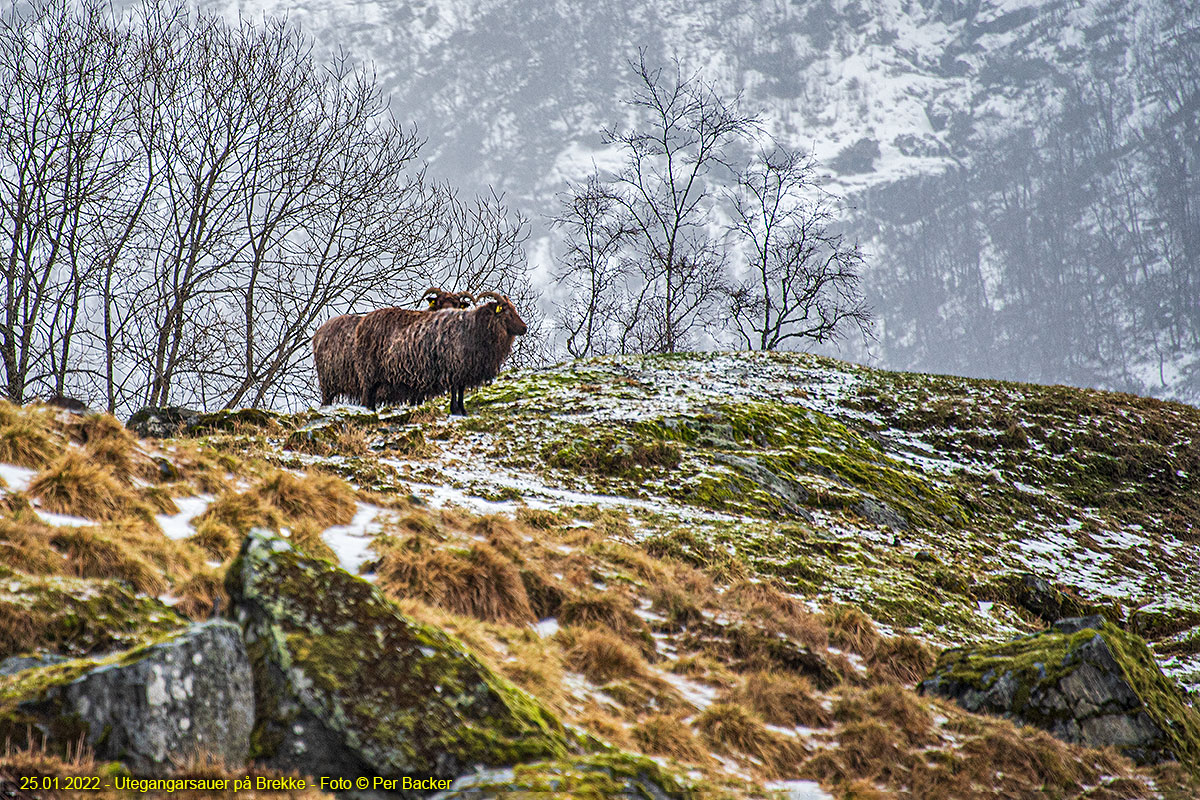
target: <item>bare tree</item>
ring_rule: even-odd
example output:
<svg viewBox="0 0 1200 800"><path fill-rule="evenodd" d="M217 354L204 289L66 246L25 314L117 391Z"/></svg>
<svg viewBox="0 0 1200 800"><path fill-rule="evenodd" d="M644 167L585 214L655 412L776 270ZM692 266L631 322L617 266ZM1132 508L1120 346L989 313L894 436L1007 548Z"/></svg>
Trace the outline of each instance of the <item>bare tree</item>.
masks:
<svg viewBox="0 0 1200 800"><path fill-rule="evenodd" d="M125 111L119 77L125 40L104 4L90 0L82 4L55 0L33 7L14 4L0 16L0 247L3 251L3 313L0 319L0 358L5 374L5 396L20 403L31 390L63 393L74 364L74 348L80 335L84 285L96 266L104 226L124 167L116 145Z"/></svg>
<svg viewBox="0 0 1200 800"><path fill-rule="evenodd" d="M678 61L670 72L647 65L644 50L632 66L637 84L629 103L639 120L639 126L625 131L615 127L603 130L602 142L619 146L626 160L622 168L605 182L626 231L620 257L629 276L630 302L620 323L622 348L671 353L689 344L720 296L725 269L724 250L710 234L715 185L729 176L731 146L753 135L759 126L755 117L743 114L722 99L714 87L695 76L685 76Z"/></svg>
<svg viewBox="0 0 1200 800"><path fill-rule="evenodd" d="M763 153L739 176L729 196L732 220L731 230L737 246L744 250L747 275L729 289L727 304L741 340L748 349L773 350L791 340L804 339L821 342L841 337L849 325L869 339L872 314L860 290L864 256L856 243L848 243L842 234L835 231L837 200L815 185L815 162L811 157L776 148L772 153Z"/></svg>
<svg viewBox="0 0 1200 800"><path fill-rule="evenodd" d="M556 321L566 335L565 345L568 353L577 358L616 352L620 344L611 324L620 317L625 275L619 260L620 249L631 232L615 212L617 201L597 175L589 176L586 186L563 198L564 210L552 222L554 227L567 231L563 268L556 278L565 283L569 296L565 305L561 306Z"/></svg>

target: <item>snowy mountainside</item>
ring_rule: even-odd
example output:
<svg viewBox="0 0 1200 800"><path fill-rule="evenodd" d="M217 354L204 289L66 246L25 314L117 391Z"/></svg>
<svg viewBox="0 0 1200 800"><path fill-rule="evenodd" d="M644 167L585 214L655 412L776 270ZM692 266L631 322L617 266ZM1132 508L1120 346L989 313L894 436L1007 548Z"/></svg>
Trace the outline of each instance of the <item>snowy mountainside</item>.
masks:
<svg viewBox="0 0 1200 800"><path fill-rule="evenodd" d="M552 280L554 245L542 224L569 183L616 162L597 132L624 119L631 57L644 47L653 63L676 58L761 115L771 133L794 148L813 151L826 168L826 186L849 199L849 231L863 241L872 259L867 289L881 320L879 362L890 367L1105 387L1194 401L1200 397L1194 254L1185 241L1194 221L1171 210L1188 207L1198 148L1188 142L1188 87L1171 85L1157 62L1185 58L1170 47L1192 48L1195 13L1157 0L987 0L743 2L566 3L450 0L280 3L275 0L205 0L201 5L249 18L287 13L329 51L342 47L374 64L395 111L425 134L434 173L472 191L492 185L535 220L537 261L550 317L559 298ZM1184 154L1157 146L1182 136Z"/></svg>

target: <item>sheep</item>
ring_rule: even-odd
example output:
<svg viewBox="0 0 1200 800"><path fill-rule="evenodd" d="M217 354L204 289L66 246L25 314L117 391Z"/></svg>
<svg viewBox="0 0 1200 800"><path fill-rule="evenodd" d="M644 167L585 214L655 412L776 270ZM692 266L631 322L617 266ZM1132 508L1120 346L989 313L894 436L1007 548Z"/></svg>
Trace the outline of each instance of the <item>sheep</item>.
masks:
<svg viewBox="0 0 1200 800"><path fill-rule="evenodd" d="M355 333L365 315L340 315L329 320L317 329L312 338L313 354L323 405L330 405L339 395L357 400L361 395L358 373L353 361ZM421 298L428 301L429 311L456 308L468 308L475 299L467 292L458 293L448 292L436 287L430 287ZM392 324L402 325L417 319L428 311L400 309L383 309L402 313L398 317L401 321Z"/></svg>
<svg viewBox="0 0 1200 800"><path fill-rule="evenodd" d="M446 392L451 394L450 414L465 415L464 390L493 380L510 353L514 337L526 333L527 328L509 298L493 292L479 294L479 300L492 299L468 310L443 311L402 326L393 324L389 327L381 315L379 324L361 323L356 332L355 360L359 370L359 384L362 389L361 404L373 409L382 400L415 404Z"/></svg>

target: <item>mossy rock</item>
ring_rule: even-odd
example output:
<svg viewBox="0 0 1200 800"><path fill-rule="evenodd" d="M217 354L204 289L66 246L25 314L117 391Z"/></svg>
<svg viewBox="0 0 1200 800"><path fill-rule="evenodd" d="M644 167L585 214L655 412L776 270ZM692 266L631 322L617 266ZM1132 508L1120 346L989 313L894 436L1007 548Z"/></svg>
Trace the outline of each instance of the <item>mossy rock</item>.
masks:
<svg viewBox="0 0 1200 800"><path fill-rule="evenodd" d="M437 800L482 800L522 796L531 793L540 798L583 798L587 800L604 800L609 797L633 800L681 800L695 795L695 789L683 779L669 772L651 759L624 753L609 753L521 765L511 769L491 770L465 776L454 782L450 790L433 796Z"/></svg>
<svg viewBox="0 0 1200 800"><path fill-rule="evenodd" d="M251 428L264 428L278 424L286 418L279 413L255 408L224 410L199 414L187 424L187 432L192 435L219 432L234 432Z"/></svg>
<svg viewBox="0 0 1200 800"><path fill-rule="evenodd" d="M84 743L98 758L119 760L140 775L166 775L175 770L178 760L202 750L233 769L243 764L249 749L254 700L249 662L238 626L226 620L210 620L167 635L155 641L101 657L75 659L28 669L0 678L0 741L30 741L49 752L64 756Z"/></svg>
<svg viewBox="0 0 1200 800"><path fill-rule="evenodd" d="M271 767L315 774L322 768L342 767L389 777L417 774L452 779L475 767L505 766L538 759L559 758L582 749L583 743L534 699L480 663L462 644L439 629L408 619L374 586L323 560L299 554L288 541L259 528L251 532L227 576L227 587L245 631L255 679L258 704L253 755Z"/></svg>
<svg viewBox="0 0 1200 800"><path fill-rule="evenodd" d="M0 660L24 652L48 651L69 656L78 656L124 648L158 637L186 626L187 621L157 599L138 596L117 581L49 576L31 576L14 570L5 573L0 580Z"/></svg>
<svg viewBox="0 0 1200 800"><path fill-rule="evenodd" d="M970 711L993 713L1046 729L1063 740L1094 747L1113 746L1141 765L1177 760L1194 772L1200 771L1200 718L1182 690L1160 671L1144 641L1098 616L1060 620L1049 630L1000 644L971 649L957 648L942 652L932 676L918 686L921 692L948 697Z"/></svg>
<svg viewBox="0 0 1200 800"><path fill-rule="evenodd" d="M1061 587L1030 573L996 575L973 591L977 599L1004 603L1021 609L1037 617L1047 624L1058 619L1100 614L1118 626L1124 619L1119 606L1114 603L1103 605L1082 600L1071 587Z"/></svg>

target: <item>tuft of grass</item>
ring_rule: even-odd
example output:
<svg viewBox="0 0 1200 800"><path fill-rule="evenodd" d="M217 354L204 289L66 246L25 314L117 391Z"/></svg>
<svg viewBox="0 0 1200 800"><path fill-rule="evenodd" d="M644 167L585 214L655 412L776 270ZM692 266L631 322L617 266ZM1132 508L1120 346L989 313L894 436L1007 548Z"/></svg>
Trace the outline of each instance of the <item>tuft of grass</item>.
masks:
<svg viewBox="0 0 1200 800"><path fill-rule="evenodd" d="M188 537L188 541L213 558L223 561L234 556L238 548L239 534L230 525L217 518L212 517L202 520L195 525L196 533Z"/></svg>
<svg viewBox="0 0 1200 800"><path fill-rule="evenodd" d="M872 656L881 638L871 618L858 608L847 605L839 605L826 610L824 614L830 644L842 649L857 653L868 659Z"/></svg>
<svg viewBox="0 0 1200 800"><path fill-rule="evenodd" d="M39 410L19 407L0 399L0 463L14 464L33 469L40 469L48 465L56 453L61 450L61 444L51 431L47 415Z"/></svg>
<svg viewBox="0 0 1200 800"><path fill-rule="evenodd" d="M256 494L227 491L219 496L198 516L192 522L198 533L205 531L204 538L206 542L210 540L217 541L223 535L215 526L221 526L239 538L249 532L252 527L263 527L277 531L283 523L280 513Z"/></svg>
<svg viewBox="0 0 1200 800"><path fill-rule="evenodd" d="M20 510L10 516L0 516L0 564L26 573L51 575L62 574L64 568L62 554L49 545L53 529L29 510Z"/></svg>
<svg viewBox="0 0 1200 800"><path fill-rule="evenodd" d="M72 575L89 578L107 578L127 582L138 591L152 596L160 594L167 589L167 582L162 573L141 551L129 547L129 543L111 528L86 526L75 528L59 528L50 539L52 546L68 557L66 565Z"/></svg>
<svg viewBox="0 0 1200 800"><path fill-rule="evenodd" d="M669 714L654 714L643 719L633 726L630 732L632 740L642 752L652 755L663 756L700 765L706 765L712 763L712 758L689 726L677 717Z"/></svg>
<svg viewBox="0 0 1200 800"><path fill-rule="evenodd" d="M621 638L598 627L584 630L573 636L574 642L566 654L565 661L570 668L583 674L595 683L602 684L619 679L645 679L648 675L648 668L640 653Z"/></svg>
<svg viewBox="0 0 1200 800"><path fill-rule="evenodd" d="M790 673L769 671L755 671L746 675L742 684L723 694L723 701L744 705L758 714L768 723L780 726L791 727L824 728L832 723L832 715L824 706L811 683L804 677Z"/></svg>
<svg viewBox="0 0 1200 800"><path fill-rule="evenodd" d="M324 541L321 536L323 529L309 522L305 521L292 528L290 532L290 537L294 545L302 551L312 556L330 561L337 564L338 560L336 553Z"/></svg>
<svg viewBox="0 0 1200 800"><path fill-rule="evenodd" d="M381 588L391 596L415 598L450 611L484 620L517 623L533 622L536 617L530 605L520 573L512 562L490 545L478 542L467 549L439 548L422 536L412 536L403 541L377 540L372 546L380 556L376 568Z"/></svg>
<svg viewBox="0 0 1200 800"><path fill-rule="evenodd" d="M917 638L905 635L880 639L867 662L873 679L891 681L906 685L914 685L925 678L936 663L936 659L930 648Z"/></svg>
<svg viewBox="0 0 1200 800"><path fill-rule="evenodd" d="M894 684L887 684L874 687L864 692L854 691L844 693L834 704L833 712L836 719L847 726L867 722L878 722L886 725L895 733L899 734L907 745L914 747L927 745L934 740L932 717L928 709L928 703L911 691Z"/></svg>
<svg viewBox="0 0 1200 800"><path fill-rule="evenodd" d="M355 514L356 504L354 492L344 481L334 476L312 473L298 477L284 470L277 470L262 480L253 490L253 494L276 509L288 520L312 522L322 528L349 523Z"/></svg>
<svg viewBox="0 0 1200 800"><path fill-rule="evenodd" d="M134 477L152 481L157 480L162 476L158 465L141 451L136 437L124 427L122 423L110 414L101 413L85 416L74 433L83 445L88 458L94 463L105 466L116 478L127 483Z"/></svg>
<svg viewBox="0 0 1200 800"><path fill-rule="evenodd" d="M39 500L43 508L48 511L79 516L93 520L111 520L136 513L134 498L107 469L90 462L79 452L67 452L46 469L34 477L29 486L28 493Z"/></svg>
<svg viewBox="0 0 1200 800"><path fill-rule="evenodd" d="M794 777L798 772L798 766L805 753L800 743L769 730L763 725L762 721L740 704L719 702L711 705L697 717L694 723L710 746L729 755L746 755L760 762L765 775L770 778L781 778Z"/></svg>
<svg viewBox="0 0 1200 800"><path fill-rule="evenodd" d="M563 602L559 611L558 620L562 625L604 627L628 642L635 643L647 656L654 652L653 640L640 617L635 612L630 598L622 592L610 589L605 591L592 590L570 598Z"/></svg>
<svg viewBox="0 0 1200 800"><path fill-rule="evenodd" d="M179 595L179 601L174 607L176 611L195 621L202 621L230 608L230 601L224 587L224 568L198 570L174 589Z"/></svg>

